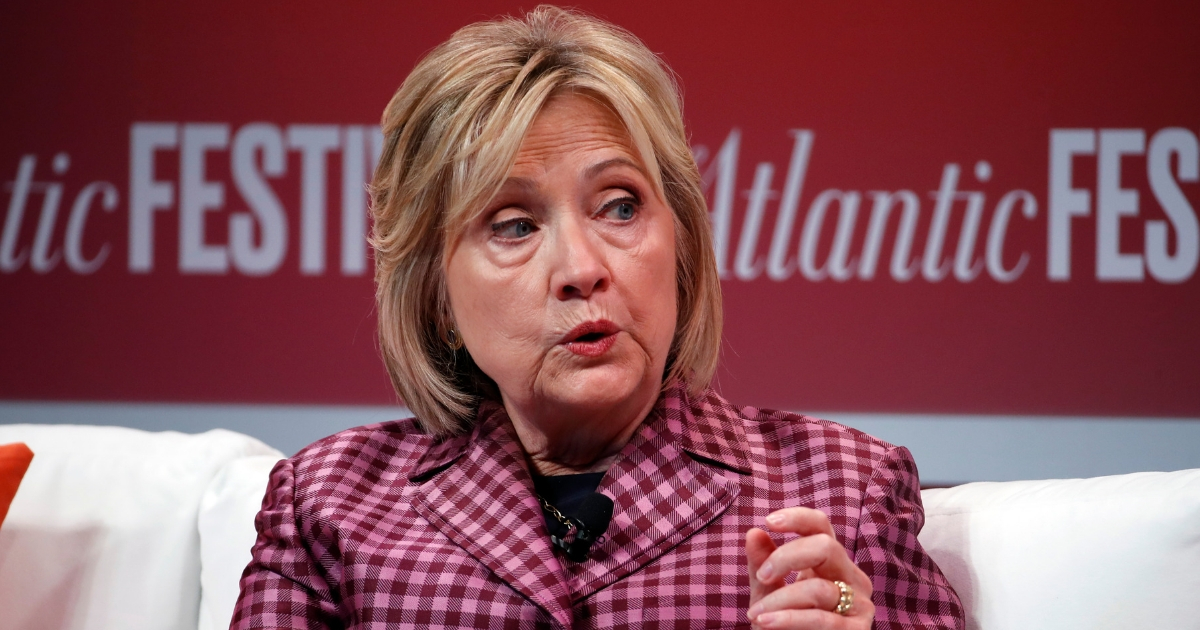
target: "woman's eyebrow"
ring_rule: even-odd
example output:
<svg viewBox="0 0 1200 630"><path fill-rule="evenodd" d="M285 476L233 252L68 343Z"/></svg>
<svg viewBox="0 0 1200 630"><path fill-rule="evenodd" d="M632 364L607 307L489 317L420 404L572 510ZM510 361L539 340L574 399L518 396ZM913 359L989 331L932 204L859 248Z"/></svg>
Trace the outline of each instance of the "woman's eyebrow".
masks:
<svg viewBox="0 0 1200 630"><path fill-rule="evenodd" d="M531 193L536 191L538 187L537 183L531 179L523 177L507 177L500 186L499 193Z"/></svg>
<svg viewBox="0 0 1200 630"><path fill-rule="evenodd" d="M644 176L647 175L643 168L636 162L626 157L616 157L610 159L604 160L588 167L584 173L585 178L592 178L604 171L615 166L627 166L636 170Z"/></svg>

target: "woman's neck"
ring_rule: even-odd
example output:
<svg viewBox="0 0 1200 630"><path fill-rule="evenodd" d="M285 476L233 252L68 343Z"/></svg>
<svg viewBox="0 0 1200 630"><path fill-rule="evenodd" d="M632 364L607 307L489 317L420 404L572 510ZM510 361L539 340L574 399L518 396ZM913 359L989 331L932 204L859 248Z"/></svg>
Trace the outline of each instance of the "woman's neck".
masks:
<svg viewBox="0 0 1200 630"><path fill-rule="evenodd" d="M540 405L534 409L527 409L503 400L533 474L546 476L606 471L612 464L653 408L658 397L656 392L653 396L638 397L612 409L586 409L552 408L548 405Z"/></svg>
<svg viewBox="0 0 1200 630"><path fill-rule="evenodd" d="M532 473L539 476L556 476L585 473L606 472L618 455L614 454L597 460L590 465L577 467L548 460L536 459L530 455L527 459Z"/></svg>

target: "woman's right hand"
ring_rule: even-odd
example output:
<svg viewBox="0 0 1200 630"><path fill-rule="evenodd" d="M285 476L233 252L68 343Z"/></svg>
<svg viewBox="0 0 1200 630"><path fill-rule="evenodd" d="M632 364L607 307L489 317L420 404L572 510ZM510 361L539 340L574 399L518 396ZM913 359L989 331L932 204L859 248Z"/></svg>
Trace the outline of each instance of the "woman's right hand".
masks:
<svg viewBox="0 0 1200 630"><path fill-rule="evenodd" d="M748 615L754 628L761 630L787 629L825 629L870 630L874 614L871 579L854 564L843 546L839 543L826 515L816 509L796 507L776 511L767 517L767 525L772 531L799 534L797 538L777 547L765 531L754 527L747 533L746 553L751 593ZM834 581L844 582L853 592L853 604L845 614L836 613L842 592ZM786 577L797 572L797 579L788 585Z"/></svg>

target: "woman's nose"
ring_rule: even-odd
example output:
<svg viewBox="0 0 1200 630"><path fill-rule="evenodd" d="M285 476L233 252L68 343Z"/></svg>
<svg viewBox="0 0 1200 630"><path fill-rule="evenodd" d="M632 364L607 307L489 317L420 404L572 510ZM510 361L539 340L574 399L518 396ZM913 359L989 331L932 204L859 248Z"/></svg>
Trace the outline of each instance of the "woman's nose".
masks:
<svg viewBox="0 0 1200 630"><path fill-rule="evenodd" d="M587 229L579 220L567 220L559 224L555 240L554 265L551 277L552 289L558 299L563 300L578 298L586 299L596 292L605 290L611 282L611 278L602 244Z"/></svg>

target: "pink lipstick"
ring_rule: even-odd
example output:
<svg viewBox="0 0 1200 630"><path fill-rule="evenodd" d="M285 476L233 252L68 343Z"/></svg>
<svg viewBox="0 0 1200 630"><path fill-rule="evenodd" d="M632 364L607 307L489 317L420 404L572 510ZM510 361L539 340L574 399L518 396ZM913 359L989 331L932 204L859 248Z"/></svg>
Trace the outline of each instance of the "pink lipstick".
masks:
<svg viewBox="0 0 1200 630"><path fill-rule="evenodd" d="M596 320L578 325L565 335L561 343L570 351L578 355L588 357L597 357L602 355L610 349L616 340L616 335L619 330L615 324L607 320Z"/></svg>

